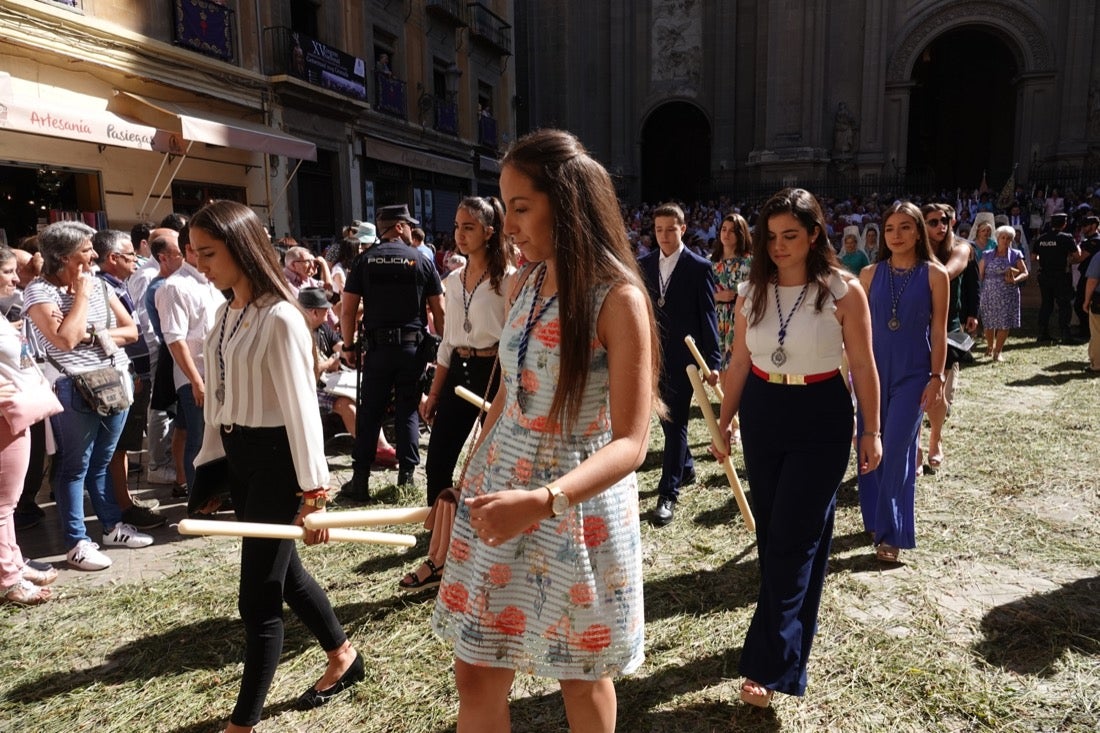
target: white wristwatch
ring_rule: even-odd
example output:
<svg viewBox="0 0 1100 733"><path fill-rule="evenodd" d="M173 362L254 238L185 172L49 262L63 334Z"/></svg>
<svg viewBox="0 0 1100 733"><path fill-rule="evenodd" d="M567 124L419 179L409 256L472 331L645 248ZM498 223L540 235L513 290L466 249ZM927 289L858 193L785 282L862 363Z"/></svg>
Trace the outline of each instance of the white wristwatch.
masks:
<svg viewBox="0 0 1100 733"><path fill-rule="evenodd" d="M563 493L559 486L551 485L546 487L551 496L551 510L552 516L556 517L561 515L569 508L570 504L568 496Z"/></svg>

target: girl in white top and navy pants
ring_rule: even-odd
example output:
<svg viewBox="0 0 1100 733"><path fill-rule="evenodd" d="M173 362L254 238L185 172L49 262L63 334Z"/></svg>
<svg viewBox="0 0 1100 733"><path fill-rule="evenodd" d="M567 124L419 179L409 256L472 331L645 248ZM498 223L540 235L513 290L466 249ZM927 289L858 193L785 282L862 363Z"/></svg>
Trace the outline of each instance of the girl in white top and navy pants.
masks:
<svg viewBox="0 0 1100 733"><path fill-rule="evenodd" d="M201 466L225 454L228 461L233 506L240 521L299 525L306 514L323 509L329 474L323 451L321 420L315 397L312 342L304 316L291 297L261 223L250 209L234 202L218 201L203 208L191 219L191 245L195 248L199 270L220 289L233 291L232 299L220 307L205 346L207 396L204 407L205 433L196 465ZM247 633L242 684L227 732L247 731L257 724L282 650L283 633L282 604L284 600L318 640L330 659L324 676L299 698L299 707L315 707L363 677L363 661L352 648L323 590L302 566L293 540L246 538L242 541L239 610ZM327 530L305 532L307 544L327 541Z"/></svg>
<svg viewBox="0 0 1100 733"><path fill-rule="evenodd" d="M761 581L757 605L744 642L739 667L745 678L741 691L742 701L767 707L773 691L802 696L806 688L808 657L817 625L817 613L827 567L838 488L849 462L853 424L852 402L840 369L842 353L846 352L867 430L859 441L858 469L865 473L877 467L882 452L878 421L879 387L872 354L867 299L856 280L844 272L827 239L823 214L813 195L801 189L787 189L774 195L762 208L754 235L753 261L748 282L740 285L733 355L726 376L720 423L728 438L715 452L728 456L731 418L740 410L742 442L756 525Z"/></svg>

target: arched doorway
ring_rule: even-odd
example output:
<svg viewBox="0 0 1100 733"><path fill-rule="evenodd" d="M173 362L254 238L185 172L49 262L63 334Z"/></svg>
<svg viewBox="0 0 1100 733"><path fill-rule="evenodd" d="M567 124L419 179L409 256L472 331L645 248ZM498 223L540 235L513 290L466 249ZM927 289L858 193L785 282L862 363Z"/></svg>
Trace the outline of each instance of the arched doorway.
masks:
<svg viewBox="0 0 1100 733"><path fill-rule="evenodd" d="M913 65L908 127L907 168L911 175L930 179L937 188L978 188L984 170L991 187L999 188L1013 170L1016 115L1016 92L1014 81L1019 72L1016 58L1002 37L980 26L963 26L942 34L925 47Z"/></svg>
<svg viewBox="0 0 1100 733"><path fill-rule="evenodd" d="M697 200L708 190L710 177L711 139L710 124L700 109L692 104L677 101L663 104L651 113L643 126L641 136L642 158L642 195L645 202L655 203L674 198L689 201Z"/></svg>

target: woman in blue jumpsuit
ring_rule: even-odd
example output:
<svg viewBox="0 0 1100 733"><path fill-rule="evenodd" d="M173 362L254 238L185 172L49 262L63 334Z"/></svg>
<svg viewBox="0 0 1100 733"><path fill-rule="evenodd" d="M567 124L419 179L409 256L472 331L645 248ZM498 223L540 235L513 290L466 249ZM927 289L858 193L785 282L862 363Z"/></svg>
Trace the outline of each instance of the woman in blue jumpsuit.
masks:
<svg viewBox="0 0 1100 733"><path fill-rule="evenodd" d="M914 507L919 429L925 409L943 400L949 280L946 270L934 258L921 210L909 202L897 202L884 213L883 242L877 263L861 271L860 280L868 294L872 323L872 342L881 390L880 404L883 452L882 462L875 471L860 475L858 482L864 527L871 533L879 560L897 563L900 548L915 548Z"/></svg>

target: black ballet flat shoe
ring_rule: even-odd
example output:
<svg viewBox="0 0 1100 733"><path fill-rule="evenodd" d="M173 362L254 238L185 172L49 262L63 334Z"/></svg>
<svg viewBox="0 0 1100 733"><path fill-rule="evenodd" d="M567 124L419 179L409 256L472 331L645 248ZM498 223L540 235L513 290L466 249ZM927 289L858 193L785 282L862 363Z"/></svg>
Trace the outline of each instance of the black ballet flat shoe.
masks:
<svg viewBox="0 0 1100 733"><path fill-rule="evenodd" d="M300 710L310 710L326 704L339 693L363 680L365 675L364 666L361 654L357 654L356 658L337 682L329 688L320 691L311 686L297 699L296 708Z"/></svg>

